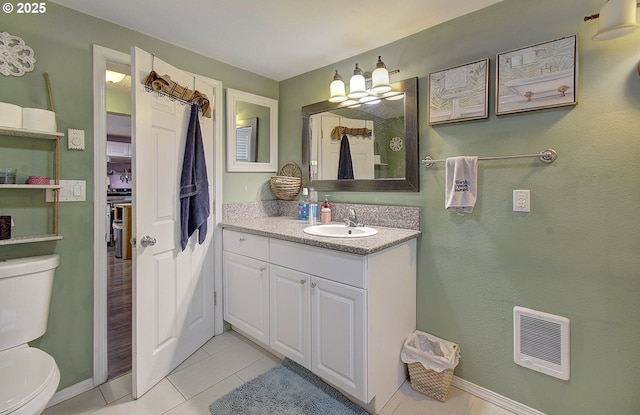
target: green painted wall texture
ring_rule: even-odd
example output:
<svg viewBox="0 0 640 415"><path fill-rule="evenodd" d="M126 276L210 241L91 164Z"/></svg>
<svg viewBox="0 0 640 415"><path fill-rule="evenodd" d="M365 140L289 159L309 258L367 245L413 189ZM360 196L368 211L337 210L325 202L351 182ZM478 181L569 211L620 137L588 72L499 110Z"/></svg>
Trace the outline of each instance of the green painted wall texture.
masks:
<svg viewBox="0 0 640 415"><path fill-rule="evenodd" d="M551 147L557 150L560 158L550 166L528 159L480 163L478 201L472 214L461 217L444 209L444 165L420 170L420 193L360 193L332 192L332 201L421 207L422 236L419 240L417 311L418 328L461 344L462 358L455 375L550 415L637 414L640 410L640 234L637 215L640 198L640 76L636 73L640 55L640 32L604 43L590 40L598 25L581 19L600 10L602 0L507 0L483 10L451 21L358 56L278 83L88 16L49 3L45 16L0 16L0 29L21 37L36 51L36 70L20 78L0 76L0 100L44 109L47 104L42 72L51 74L60 129L83 128L88 138L85 152L62 152L62 179L87 179L87 203L63 203L60 212L62 242L0 247L0 259L59 251L63 259L55 280L48 333L33 344L53 354L62 370L62 389L92 376L93 236L92 43L127 52L133 44L188 70L221 80L225 86L279 99L279 166L288 161L301 162L301 106L326 99L334 68L348 75L356 62L371 70L380 54L389 68L402 70L392 81L419 76L419 133L420 159L428 154L436 158L458 155L495 155L532 153ZM574 34L578 34L578 106L499 117L494 116L495 54ZM491 59L489 119L430 127L427 123L427 74L487 57ZM512 311L515 304L571 319L571 380L562 381L513 364ZM224 173L224 203L274 199L267 186L271 173ZM531 189L531 213L512 213L512 189Z"/></svg>
<svg viewBox="0 0 640 415"><path fill-rule="evenodd" d="M636 71L640 57L640 32L604 43L590 40L597 29L597 22L583 22L583 17L599 11L603 1L508 0L369 52L282 82L280 92L280 159L295 159L300 151L300 106L327 99L334 69L349 75L357 61L362 68L373 69L379 54L389 69L401 69L391 81L419 76L419 159L430 153L435 159L458 155L499 155L535 153L550 147L558 151L559 159L548 166L534 159L480 162L478 201L472 214L461 217L444 209L444 165L420 170L420 193L331 193L333 201L420 206L422 235L419 241L417 314L418 328L458 343L463 354L455 375L543 412L552 415L640 414L640 228L635 214L640 203L640 77ZM578 106L568 108L495 117L495 54L574 34L578 34ZM571 380L563 381L517 366L513 361L512 311L515 304L571 319ZM490 57L490 119L429 127L427 123L428 73ZM531 213L512 212L512 189L531 189Z"/></svg>

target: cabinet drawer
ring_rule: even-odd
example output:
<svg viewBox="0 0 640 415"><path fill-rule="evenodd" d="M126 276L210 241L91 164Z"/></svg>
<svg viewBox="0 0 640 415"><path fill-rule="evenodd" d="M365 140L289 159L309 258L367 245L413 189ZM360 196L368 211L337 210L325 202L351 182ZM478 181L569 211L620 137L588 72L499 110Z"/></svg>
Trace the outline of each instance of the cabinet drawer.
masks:
<svg viewBox="0 0 640 415"><path fill-rule="evenodd" d="M275 239L270 239L270 262L282 266L356 287L367 289L365 273L365 257L360 255L346 253L333 250L309 246Z"/></svg>
<svg viewBox="0 0 640 415"><path fill-rule="evenodd" d="M261 236L224 229L223 232L223 250L254 258L265 261L269 261L269 239Z"/></svg>

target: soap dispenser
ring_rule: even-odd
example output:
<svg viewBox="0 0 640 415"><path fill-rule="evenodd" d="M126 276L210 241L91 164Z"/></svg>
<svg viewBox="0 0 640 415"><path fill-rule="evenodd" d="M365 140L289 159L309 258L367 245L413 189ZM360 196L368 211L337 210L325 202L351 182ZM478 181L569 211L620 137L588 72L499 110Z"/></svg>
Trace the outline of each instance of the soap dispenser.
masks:
<svg viewBox="0 0 640 415"><path fill-rule="evenodd" d="M325 199L322 205L321 212L321 223L324 224L330 224L332 221L332 205L329 203L328 198L329 195L325 195Z"/></svg>

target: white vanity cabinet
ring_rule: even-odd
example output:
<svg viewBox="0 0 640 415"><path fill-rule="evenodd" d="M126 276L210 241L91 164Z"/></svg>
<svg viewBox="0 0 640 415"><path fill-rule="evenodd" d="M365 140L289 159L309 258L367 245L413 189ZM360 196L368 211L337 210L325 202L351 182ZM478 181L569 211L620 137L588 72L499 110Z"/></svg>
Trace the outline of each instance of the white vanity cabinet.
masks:
<svg viewBox="0 0 640 415"><path fill-rule="evenodd" d="M269 266L268 259L269 253L268 238L225 230L223 234L223 313L226 321L257 340L265 344L269 344Z"/></svg>
<svg viewBox="0 0 640 415"><path fill-rule="evenodd" d="M364 350L366 303L366 290L335 282L298 271L271 264L270 273L270 347L300 364L351 395L363 399L365 388L364 369L366 356Z"/></svg>
<svg viewBox="0 0 640 415"><path fill-rule="evenodd" d="M270 266L270 347L294 361L305 367L311 368L311 345L310 296L311 276L305 273L275 265Z"/></svg>
<svg viewBox="0 0 640 415"><path fill-rule="evenodd" d="M399 360L403 342L416 329L416 240L412 239L368 255L360 255L272 238L266 238L224 229L223 236L225 263L224 280L229 282L225 288L225 319L235 327L277 352L306 367L329 383L368 406L369 410L378 413L406 379L405 365ZM244 259L251 259L234 251L226 242L239 240L243 234L245 238L262 238L268 240L268 261L261 257L258 262L269 269L268 307L266 312L251 303L264 288L264 283L255 270L256 263L241 269L228 260L239 255ZM262 317L269 319L267 341L253 334L256 321L261 321ZM248 297L234 292L239 289L255 293ZM238 280L255 284L255 288L237 284ZM253 321L252 332L246 328L246 321ZM236 275L245 271L245 277ZM265 313L261 316L249 314Z"/></svg>

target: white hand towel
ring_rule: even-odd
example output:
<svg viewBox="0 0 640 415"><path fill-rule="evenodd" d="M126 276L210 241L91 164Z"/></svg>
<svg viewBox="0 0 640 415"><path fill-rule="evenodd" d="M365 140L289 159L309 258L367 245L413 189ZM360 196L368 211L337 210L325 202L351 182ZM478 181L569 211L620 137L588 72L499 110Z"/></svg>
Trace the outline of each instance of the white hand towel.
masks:
<svg viewBox="0 0 640 415"><path fill-rule="evenodd" d="M449 210L455 211L460 215L467 213L471 213L475 204L477 195L477 165L478 157L460 156L462 157L452 157L446 159L446 173L445 208Z"/></svg>

